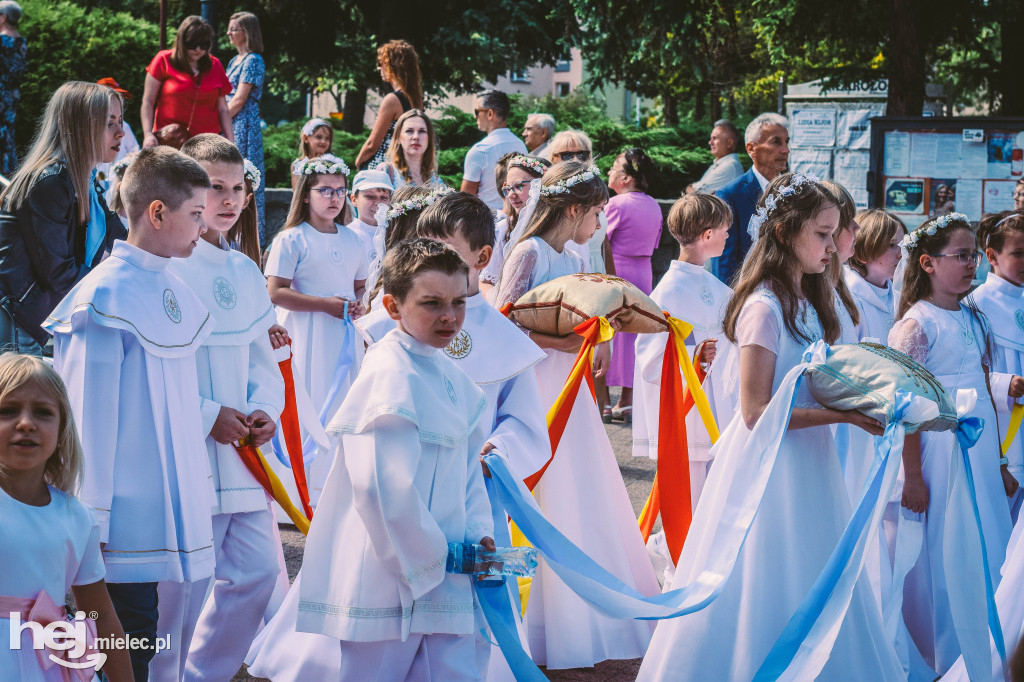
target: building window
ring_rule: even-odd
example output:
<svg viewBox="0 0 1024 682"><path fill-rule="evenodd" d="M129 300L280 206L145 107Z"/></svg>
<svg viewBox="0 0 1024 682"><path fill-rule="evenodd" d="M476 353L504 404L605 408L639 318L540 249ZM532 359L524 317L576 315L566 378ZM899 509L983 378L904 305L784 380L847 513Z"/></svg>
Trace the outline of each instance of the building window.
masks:
<svg viewBox="0 0 1024 682"><path fill-rule="evenodd" d="M516 83L529 83L530 81L529 76L527 70L524 69L520 70L514 70L510 72L509 78L511 82Z"/></svg>
<svg viewBox="0 0 1024 682"><path fill-rule="evenodd" d="M555 63L554 71L557 73L570 71L570 61L566 60L560 60Z"/></svg>
<svg viewBox="0 0 1024 682"><path fill-rule="evenodd" d="M555 92L556 96L560 97L564 97L570 95L570 84L566 82L556 82L555 85Z"/></svg>

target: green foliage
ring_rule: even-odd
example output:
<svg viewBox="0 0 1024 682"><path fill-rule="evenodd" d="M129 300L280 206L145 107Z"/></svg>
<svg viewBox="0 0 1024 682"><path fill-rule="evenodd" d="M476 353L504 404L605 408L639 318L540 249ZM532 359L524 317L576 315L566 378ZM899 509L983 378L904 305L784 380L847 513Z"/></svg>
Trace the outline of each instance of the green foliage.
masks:
<svg viewBox="0 0 1024 682"><path fill-rule="evenodd" d="M145 74L144 68L156 54L158 41L158 27L124 12L118 12L105 8L89 9L65 0L22 0L23 15L19 29L28 42L28 68L22 84L16 131L19 150L25 152L34 132L36 120L42 113L53 91L68 80L96 81L104 77L112 77L134 96L125 109L125 117L134 130L139 133L138 103L142 96Z"/></svg>
<svg viewBox="0 0 1024 682"><path fill-rule="evenodd" d="M597 164L606 176L617 155L629 147L639 146L651 157L657 170L648 190L653 197L666 198L677 197L685 187L700 177L713 159L707 147L708 127L705 123L686 120L677 126L641 129L610 119L602 113L598 101L582 93L566 98L513 98L513 108L509 121L511 130L519 134L530 112L552 113L558 123L556 130L572 128L584 130L593 140ZM434 124L438 140L438 173L448 185L458 188L461 183L464 160L470 146L482 138L483 133L477 129L473 117L455 107L449 107ZM269 186L290 187L290 163L296 158L301 121L267 129L263 135ZM369 133L368 129L361 135L351 135L336 128L332 151L351 164Z"/></svg>

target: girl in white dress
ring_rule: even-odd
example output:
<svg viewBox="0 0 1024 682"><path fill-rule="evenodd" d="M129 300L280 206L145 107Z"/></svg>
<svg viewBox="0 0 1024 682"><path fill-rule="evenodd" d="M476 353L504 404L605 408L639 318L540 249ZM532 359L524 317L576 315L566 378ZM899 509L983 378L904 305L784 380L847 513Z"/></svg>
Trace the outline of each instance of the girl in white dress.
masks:
<svg viewBox="0 0 1024 682"><path fill-rule="evenodd" d="M974 389L978 398L972 414L984 420L985 428L969 455L992 584L997 586L1011 527L1007 496L1013 494L1019 485L1000 460L994 403L1008 409L1007 395L990 394L986 375L991 364L988 324L969 298L961 302L971 285L980 256L969 220L960 213L951 213L924 223L901 242L908 252L903 288L897 310L897 320L889 336L889 346L910 356L930 370L951 394L960 389ZM926 512L922 552L905 581L903 612L906 625L923 658L937 673L944 674L962 653L950 602L961 597L956 591L977 589L958 576L948 580L944 565L944 524L967 522L947 519L946 494L952 457L962 456L952 431L928 432L907 436L903 456L905 476L902 504L912 512Z"/></svg>
<svg viewBox="0 0 1024 682"><path fill-rule="evenodd" d="M856 328L859 323L859 311L855 301L843 278L843 266L854 254L856 236L860 226L855 218L856 206L852 197L844 187L831 181L822 181L822 185L837 198L840 215L839 228L834 236L836 251L827 272L835 288L836 301L835 308L840 320L840 335L835 343L855 343L859 340L856 336Z"/></svg>
<svg viewBox="0 0 1024 682"><path fill-rule="evenodd" d="M69 588L73 592L77 609L74 631L85 632L87 614L94 618L92 633L124 643L124 633L111 603L104 580L105 570L100 551L100 529L93 512L72 495L80 480L83 454L63 382L50 366L35 357L6 353L0 357L0 566L0 669L4 678L26 682L65 682L70 669L41 657L51 665L44 667L33 647L33 631L65 618L64 599ZM102 670L112 682L134 679L127 650L110 648ZM88 662L76 636L74 649L64 663L79 665ZM21 628L20 649L9 645L14 628ZM92 677L90 666L80 679ZM61 651L52 650L51 655L61 656Z"/></svg>
<svg viewBox="0 0 1024 682"><path fill-rule="evenodd" d="M660 590L610 444L590 390L580 389L554 458L533 492L546 517L575 544L624 583L650 597ZM599 216L609 196L597 170L577 162L566 162L553 166L543 177L539 202L526 223L514 234L495 297L497 308L516 301L527 291L556 278L584 271L583 260L565 246L570 241L584 245L597 229ZM572 592L542 560L532 583L526 615L530 651L535 661L552 669L587 667L608 659L632 659L644 656L651 634L651 624L643 621L616 620L599 613ZM559 337L533 332L529 337L548 352L548 358L536 366L543 406L551 406L563 387L583 339L575 335ZM606 343L595 350L594 375L605 373L610 357Z"/></svg>
<svg viewBox="0 0 1024 682"><path fill-rule="evenodd" d="M895 319L895 297L892 279L901 258L900 242L908 232L906 226L897 216L881 209L872 209L857 214L857 221L860 226L854 246L854 255L848 262L844 274L845 281L857 304L860 317L856 332L858 340L873 339L879 343L885 344Z"/></svg>
<svg viewBox="0 0 1024 682"><path fill-rule="evenodd" d="M265 271L270 298L277 308L278 321L292 337L293 365L297 374L296 382L302 381L322 422L327 423L343 400L360 364L364 348L351 322L364 312L360 301L367 276L367 264L361 240L354 232L333 222L345 206L347 166L341 161L311 159L298 168L299 177L285 227L274 239ZM311 503L316 504L331 464L327 449L322 448L306 471Z"/></svg>
<svg viewBox="0 0 1024 682"><path fill-rule="evenodd" d="M993 328L992 344L996 359L1002 358L1004 374L992 374L992 393L998 396L1000 383L1009 377L1008 395L1019 404L1024 387L1024 326L1024 214L1007 212L984 219L979 229L979 238L992 269L983 285L972 293L978 306L986 315ZM1024 525L1017 523L1007 551L1007 557L1001 571L1002 578L995 596L1008 653L1021 640L1024 629L1024 544L1019 541ZM1016 477L1021 465L1022 439L1019 433L1007 452L1009 471ZM962 657L943 678L952 682L969 680ZM1002 662L993 645L991 649L992 680L1000 682L1004 679ZM1000 423L999 440L1006 438L1007 422L1004 418Z"/></svg>
<svg viewBox="0 0 1024 682"><path fill-rule="evenodd" d="M791 415L757 513L721 594L702 611L659 623L638 680L751 680L814 584L838 542L851 514L830 425L843 422L880 435L881 424L858 413L819 408L802 388ZM816 340L835 341L840 331L833 288L826 272L835 254L834 236L840 224L836 199L830 192L806 176L782 174L771 183L758 205L762 211L759 236L746 260L725 316L724 334L739 347L739 410L712 454L715 459L689 532L690 539L712 531L718 524L715 496L726 494L715 481L731 468L746 467L747 443L741 435L754 427L788 372L800 362L805 348ZM864 578L859 580L827 663L819 676L823 680L895 680L904 678L894 651L884 635L881 619ZM703 560L689 543L683 546L672 587L688 586L703 570Z"/></svg>

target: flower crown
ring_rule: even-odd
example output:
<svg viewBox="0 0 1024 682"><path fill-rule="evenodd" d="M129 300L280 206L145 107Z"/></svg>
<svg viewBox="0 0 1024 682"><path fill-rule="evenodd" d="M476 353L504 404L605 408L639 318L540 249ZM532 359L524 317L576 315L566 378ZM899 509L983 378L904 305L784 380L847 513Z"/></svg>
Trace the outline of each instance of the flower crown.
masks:
<svg viewBox="0 0 1024 682"><path fill-rule="evenodd" d="M395 219L412 211L423 210L431 205L440 197L455 192L451 187L443 186L425 195L413 197L390 206L382 204L375 215L378 225L384 222L389 223Z"/></svg>
<svg viewBox="0 0 1024 682"><path fill-rule="evenodd" d="M310 136L318 128L322 126L331 127L327 121L321 118L312 118L304 124L301 130L301 135Z"/></svg>
<svg viewBox="0 0 1024 682"><path fill-rule="evenodd" d="M119 160L110 167L110 175L115 175L119 177L123 177L123 173L133 161L137 153L138 152L131 152L123 158Z"/></svg>
<svg viewBox="0 0 1024 682"><path fill-rule="evenodd" d="M244 159L243 163L244 167L244 177L251 182L253 191L257 191L261 185L261 173L257 167L249 159Z"/></svg>
<svg viewBox="0 0 1024 682"><path fill-rule="evenodd" d="M522 155L511 158L508 164L509 167L518 167L523 168L535 173L539 176L545 175L547 168L539 158Z"/></svg>
<svg viewBox="0 0 1024 682"><path fill-rule="evenodd" d="M780 200L798 193L801 186L806 184L820 182L816 175L793 174L789 184L780 188L775 192L765 195L763 205L758 207L755 213L752 217L748 228L751 233L755 235L759 232L761 227L767 220L770 215L778 206Z"/></svg>
<svg viewBox="0 0 1024 682"><path fill-rule="evenodd" d="M341 158L327 154L323 156L310 159L306 159L297 163L293 169L293 175L330 174L341 174L347 176L350 174L350 170Z"/></svg>
<svg viewBox="0 0 1024 682"><path fill-rule="evenodd" d="M571 187L600 177L600 171L596 166L592 166L586 169L586 170L559 181L552 185L542 185L540 192L541 196L552 196L554 195L568 193Z"/></svg>
<svg viewBox="0 0 1024 682"><path fill-rule="evenodd" d="M909 251L917 247L920 239L925 236L932 236L936 234L938 230L948 227L951 223L958 222L970 224L970 219L965 215L957 212L953 212L941 216L932 221L927 227L920 227L914 230L904 237L900 244L901 247Z"/></svg>

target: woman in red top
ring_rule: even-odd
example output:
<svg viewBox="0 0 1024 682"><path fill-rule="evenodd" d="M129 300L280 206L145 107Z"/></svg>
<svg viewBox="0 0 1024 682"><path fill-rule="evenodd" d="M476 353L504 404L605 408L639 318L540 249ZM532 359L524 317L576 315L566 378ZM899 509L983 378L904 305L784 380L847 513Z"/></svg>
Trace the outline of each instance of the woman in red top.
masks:
<svg viewBox="0 0 1024 682"><path fill-rule="evenodd" d="M202 133L218 133L233 142L233 128L225 97L233 90L221 62L209 54L214 34L213 27L199 16L188 16L179 27L173 49L159 51L148 67L141 110L141 121L144 134L143 147L148 148L160 144L154 132L172 123L178 123L186 129L186 138Z"/></svg>

